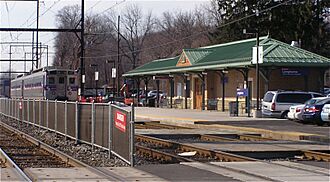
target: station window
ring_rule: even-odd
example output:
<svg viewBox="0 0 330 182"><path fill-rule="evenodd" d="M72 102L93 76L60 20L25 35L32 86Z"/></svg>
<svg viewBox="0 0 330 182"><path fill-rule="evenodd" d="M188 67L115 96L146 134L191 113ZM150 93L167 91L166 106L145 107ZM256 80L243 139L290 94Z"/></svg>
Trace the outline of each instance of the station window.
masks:
<svg viewBox="0 0 330 182"><path fill-rule="evenodd" d="M75 78L69 78L69 83L71 84L75 84Z"/></svg>
<svg viewBox="0 0 330 182"><path fill-rule="evenodd" d="M59 77L59 84L64 84L64 77Z"/></svg>
<svg viewBox="0 0 330 182"><path fill-rule="evenodd" d="M51 84L55 84L55 78L53 77L49 77L48 79L48 83Z"/></svg>

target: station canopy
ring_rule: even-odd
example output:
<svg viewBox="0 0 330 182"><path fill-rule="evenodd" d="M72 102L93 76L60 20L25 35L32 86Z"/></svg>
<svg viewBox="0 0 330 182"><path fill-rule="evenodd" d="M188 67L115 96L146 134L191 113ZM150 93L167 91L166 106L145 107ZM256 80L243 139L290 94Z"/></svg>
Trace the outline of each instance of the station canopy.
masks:
<svg viewBox="0 0 330 182"><path fill-rule="evenodd" d="M221 44L191 49L183 49L181 55L174 57L163 59L154 60L124 74L125 77L140 76L182 73L197 72L208 70L216 70L231 69L247 67L252 67L256 66L252 62L252 50L256 43L256 38ZM260 67L317 67L330 68L330 59L305 50L265 36L266 37L260 37L260 41L259 45L263 47L261 57L262 55L263 62L259 63Z"/></svg>

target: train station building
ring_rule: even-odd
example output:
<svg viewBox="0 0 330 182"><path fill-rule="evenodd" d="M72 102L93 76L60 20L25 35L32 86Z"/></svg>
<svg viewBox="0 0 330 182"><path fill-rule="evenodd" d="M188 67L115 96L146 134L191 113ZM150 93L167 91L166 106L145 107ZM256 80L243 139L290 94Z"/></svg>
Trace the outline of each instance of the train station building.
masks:
<svg viewBox="0 0 330 182"><path fill-rule="evenodd" d="M243 107L246 103L250 102L253 108L256 103L257 97L262 98L265 92L269 90L296 90L322 92L324 86L330 86L329 69L330 71L330 59L265 36L259 39L259 49L254 48L256 44L256 38L215 45L191 49L183 49L181 55L174 57L163 59L154 60L124 74L125 78L133 78L140 88L155 89L159 89L167 93L167 105L180 108L210 110L228 110L228 102L236 99L238 89L244 93L240 99ZM259 90L257 91L257 79L256 64L259 68ZM158 100L156 106L165 104ZM260 56L251 56L254 54Z"/></svg>

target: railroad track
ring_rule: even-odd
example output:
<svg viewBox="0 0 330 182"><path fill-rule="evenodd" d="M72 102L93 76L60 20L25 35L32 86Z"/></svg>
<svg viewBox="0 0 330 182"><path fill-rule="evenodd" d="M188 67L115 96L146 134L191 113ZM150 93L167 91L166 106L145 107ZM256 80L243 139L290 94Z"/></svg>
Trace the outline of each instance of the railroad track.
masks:
<svg viewBox="0 0 330 182"><path fill-rule="evenodd" d="M157 122L141 122L143 123L139 123L135 124L135 128L138 129L175 129L173 130L178 129L192 129L192 128L180 126L166 124L162 124Z"/></svg>
<svg viewBox="0 0 330 182"><path fill-rule="evenodd" d="M70 168L74 167L81 168L85 168L93 173L98 174L111 181L125 181L125 178L122 177L115 174L110 171L106 171L100 168L95 168L90 166L85 163L74 158L44 143L0 121L0 152L2 147L4 150L3 155L0 155L0 160L7 168L7 166L16 168L23 176L27 176L26 181L35 181L34 176L29 176L32 174L26 174L23 172L25 168L33 168L37 167L40 168L44 167L51 168L51 167L56 168ZM33 164L28 164L25 160L29 160ZM17 148L19 152L15 153L15 147ZM15 145L15 140L20 141ZM6 151L10 151L8 156ZM30 149L34 149L31 153ZM7 142L14 142L10 144ZM42 163L42 161L46 163Z"/></svg>
<svg viewBox="0 0 330 182"><path fill-rule="evenodd" d="M248 141L274 141L275 139L263 137L262 136L243 134L237 134L237 138L231 138L216 136L215 135L201 134L200 138L202 139L200 140L213 141L241 141L239 140ZM172 130L181 129L192 129L194 128L167 124L163 124L158 122L144 122L136 124L135 123L135 128L138 129L174 129Z"/></svg>
<svg viewBox="0 0 330 182"><path fill-rule="evenodd" d="M232 138L206 134L200 134L199 139L203 141L220 142L224 142L245 141L277 141L276 139L264 137L256 135L244 134L236 134L237 136ZM137 128L144 129L192 129L192 128L173 125L166 124L162 124L157 122L145 122L142 124L137 125L136 124ZM304 150L300 152L302 153L302 154L305 159L310 160L323 161L330 162L330 155L329 153L317 152L308 150ZM159 142L158 145L169 145L164 143L165 140L161 141L161 140L156 141L156 140L152 141L155 143ZM189 151L189 147L183 147L183 150L184 149ZM193 146L190 146L191 150ZM207 154L206 150L204 153ZM230 157L229 159L226 160L230 160ZM158 138L153 138L156 139Z"/></svg>
<svg viewBox="0 0 330 182"><path fill-rule="evenodd" d="M2 125L0 125L0 147L21 169L28 168L66 168L74 166L68 163L70 162L63 160L59 157L43 149L39 147L41 146L30 141L26 140L26 138L6 128Z"/></svg>
<svg viewBox="0 0 330 182"><path fill-rule="evenodd" d="M215 151L198 147L193 146L191 145L183 144L176 142L143 135L136 135L135 138L137 142L146 143L150 149L142 148L139 144L136 149L138 153L143 154L154 156L161 159L167 159L177 161L203 161L201 162L220 161L230 162L239 161L257 161L251 158L237 155L219 151ZM184 152L196 152L196 156L191 157L184 159L176 154ZM160 157L165 153L169 154L168 156ZM178 159L174 159L173 160L174 156L178 156ZM153 148L156 148L158 152ZM190 159L193 158L193 160Z"/></svg>

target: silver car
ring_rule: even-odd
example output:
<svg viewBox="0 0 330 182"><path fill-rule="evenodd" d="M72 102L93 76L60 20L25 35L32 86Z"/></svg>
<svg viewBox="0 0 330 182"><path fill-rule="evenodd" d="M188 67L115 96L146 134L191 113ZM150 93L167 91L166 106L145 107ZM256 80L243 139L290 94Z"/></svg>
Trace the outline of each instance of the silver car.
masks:
<svg viewBox="0 0 330 182"><path fill-rule="evenodd" d="M324 122L328 122L326 123L330 124L330 104L325 104L323 107L321 114L321 120Z"/></svg>
<svg viewBox="0 0 330 182"><path fill-rule="evenodd" d="M319 93L312 92L292 91L267 91L265 95L262 102L262 113L263 117L289 118L288 117L288 115L290 107L295 105L299 105L303 104L308 100L315 97L322 97L323 95Z"/></svg>

